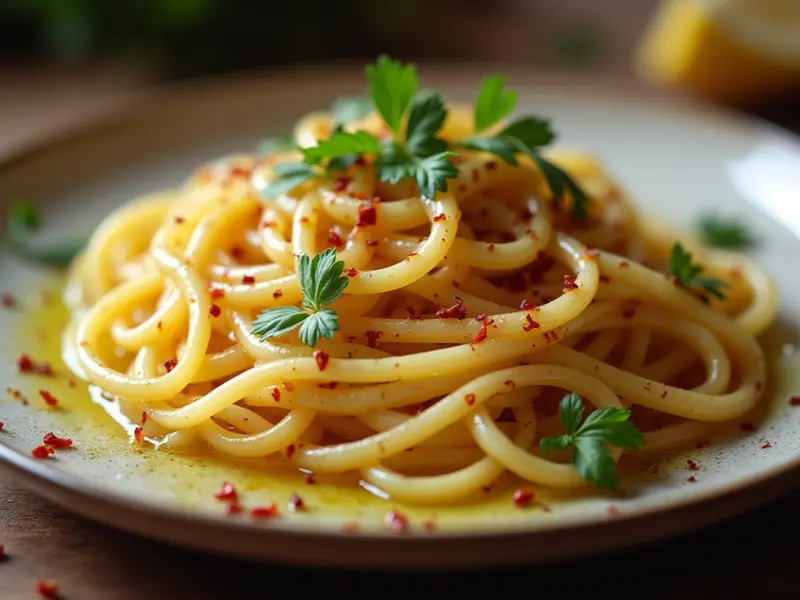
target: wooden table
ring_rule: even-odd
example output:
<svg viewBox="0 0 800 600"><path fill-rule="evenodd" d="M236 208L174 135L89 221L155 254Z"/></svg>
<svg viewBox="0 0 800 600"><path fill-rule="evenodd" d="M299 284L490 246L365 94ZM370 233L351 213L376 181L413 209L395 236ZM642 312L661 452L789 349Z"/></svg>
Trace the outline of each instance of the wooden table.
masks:
<svg viewBox="0 0 800 600"><path fill-rule="evenodd" d="M0 471L0 543L4 544L9 557L0 563L0 600L35 599L36 579L57 579L64 600L148 600L246 598L279 594L298 599L343 594L379 595L391 591L422 597L466 597L468 591L485 598L503 597L546 598L554 593L562 597L612 596L619 598L689 600L693 599L800 598L800 491L739 518L676 539L577 562L510 570L426 575L369 574L269 566L196 553L145 540L95 524L46 503L20 487L6 474ZM41 80L20 79L18 73L0 73L0 133L0 156L18 143L64 121L86 117L119 98L128 83L94 74L81 81L62 79L62 86L42 88ZM762 113L800 132L800 116L793 101L765 109Z"/></svg>

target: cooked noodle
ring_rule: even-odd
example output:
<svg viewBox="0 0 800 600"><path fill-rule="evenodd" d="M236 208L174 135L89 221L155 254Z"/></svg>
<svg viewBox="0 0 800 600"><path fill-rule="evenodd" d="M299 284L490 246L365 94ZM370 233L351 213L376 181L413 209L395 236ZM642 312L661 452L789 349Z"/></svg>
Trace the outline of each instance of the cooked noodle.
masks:
<svg viewBox="0 0 800 600"><path fill-rule="evenodd" d="M675 239L661 224L642 221L619 187L590 156L555 150L549 158L579 181L591 198L589 221L572 223L567 200L553 202L541 172L525 157L515 168L487 154L463 151L455 160L460 176L433 199L421 198L414 184L380 182L371 163L357 163L333 181L314 180L273 199L259 196L276 163L297 158L297 152L235 156L199 169L181 188L138 199L106 218L73 268L68 296L73 318L65 334L64 354L72 370L118 402L133 425L147 412L144 434L162 447L182 448L201 443L232 459L264 457L312 472L351 472L400 501L448 503L470 498L508 472L534 483L557 487L583 486L566 454L540 455L537 440L560 431L554 406L565 391L576 391L593 406L628 406L647 443L639 453L664 453L704 439L723 425L755 408L765 384L765 360L754 336L771 324L777 311L774 289L763 271L743 256L710 250L682 237L708 272L730 284L725 301L703 301L664 276L664 265ZM334 304L341 326L333 342L322 339L317 346L331 357L323 371L295 332L261 342L249 329L262 309L299 303L303 296L294 272L298 255L313 255L342 240L338 254L352 276L343 296ZM301 121L294 136L302 147L329 136L333 119L314 113ZM470 134L471 112L457 108L451 111L441 136L451 142ZM377 224L356 227L360 208L374 201ZM347 128L380 134L381 122L372 114ZM459 302L463 302L466 318L436 318L436 311ZM575 275L574 289L564 289L564 275Z"/></svg>

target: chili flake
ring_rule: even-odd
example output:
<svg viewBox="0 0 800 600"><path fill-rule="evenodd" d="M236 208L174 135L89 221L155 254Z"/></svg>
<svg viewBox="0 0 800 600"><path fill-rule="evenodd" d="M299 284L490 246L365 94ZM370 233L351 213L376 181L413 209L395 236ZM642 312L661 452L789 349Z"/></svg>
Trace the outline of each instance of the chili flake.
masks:
<svg viewBox="0 0 800 600"><path fill-rule="evenodd" d="M337 192L341 192L345 191L348 186L350 182L350 179L346 177L338 177L333 183L332 187L332 191Z"/></svg>
<svg viewBox="0 0 800 600"><path fill-rule="evenodd" d="M304 502L300 496L297 493L293 493L290 498L289 503L289 509L293 512L303 511L305 507Z"/></svg>
<svg viewBox="0 0 800 600"><path fill-rule="evenodd" d="M470 393L465 395L464 399L466 404L470 406L471 406L475 403L476 399L476 395L474 393Z"/></svg>
<svg viewBox="0 0 800 600"><path fill-rule="evenodd" d="M53 407L57 405L57 400L48 390L42 389L38 393L42 398L48 406Z"/></svg>
<svg viewBox="0 0 800 600"><path fill-rule="evenodd" d="M4 427L4 422L0 421L0 431L2 431Z"/></svg>
<svg viewBox="0 0 800 600"><path fill-rule="evenodd" d="M699 468L697 464L694 460L690 459L687 459L686 463L687 465L687 469L691 471L697 471Z"/></svg>
<svg viewBox="0 0 800 600"><path fill-rule="evenodd" d="M222 298L226 295L224 289L218 288L212 288L210 291L210 296L212 300L214 300Z"/></svg>
<svg viewBox="0 0 800 600"><path fill-rule="evenodd" d="M219 306L215 304L211 304L210 306L209 313L211 317L216 318L220 316L222 312L220 307Z"/></svg>
<svg viewBox="0 0 800 600"><path fill-rule="evenodd" d="M330 358L328 354L321 350L316 350L313 352L313 356L320 371L324 371L328 363Z"/></svg>
<svg viewBox="0 0 800 600"><path fill-rule="evenodd" d="M534 321L530 314L526 313L525 318L525 322L523 325L523 330L527 332L531 331L531 330L540 328L540 324L538 322Z"/></svg>
<svg viewBox="0 0 800 600"><path fill-rule="evenodd" d="M695 476L691 476L686 480L689 482L696 482L697 480Z"/></svg>
<svg viewBox="0 0 800 600"><path fill-rule="evenodd" d="M512 497L514 505L518 508L522 508L531 504L534 498L534 494L529 490L522 488L515 491Z"/></svg>
<svg viewBox="0 0 800 600"><path fill-rule="evenodd" d="M371 203L364 204L359 207L358 213L357 226L360 227L375 225L377 222L377 211L375 202L369 202Z"/></svg>
<svg viewBox="0 0 800 600"><path fill-rule="evenodd" d="M761 445L761 449L768 449L772 447L770 442L768 441Z"/></svg>
<svg viewBox="0 0 800 600"><path fill-rule="evenodd" d="M459 297L455 296L455 304L449 307L443 307L435 313L435 317L441 319L452 318L456 318L459 320L466 318L466 310L463 305L463 300Z"/></svg>
<svg viewBox="0 0 800 600"><path fill-rule="evenodd" d="M34 448L31 453L34 458L43 459L47 458L54 453L54 449L45 445L41 445Z"/></svg>
<svg viewBox="0 0 800 600"><path fill-rule="evenodd" d="M282 289L276 289L272 294L273 299L277 299L283 296L283 294Z"/></svg>
<svg viewBox="0 0 800 600"><path fill-rule="evenodd" d="M306 473L304 477L304 483L308 485L311 485L316 483L316 481L314 473Z"/></svg>
<svg viewBox="0 0 800 600"><path fill-rule="evenodd" d="M359 271L355 268L353 267L349 267L351 268L346 269L345 273L347 277L352 278L358 275Z"/></svg>
<svg viewBox="0 0 800 600"><path fill-rule="evenodd" d="M379 240L378 240L371 239L366 241L366 245L369 247L374 247L378 245L379 244Z"/></svg>
<svg viewBox="0 0 800 600"><path fill-rule="evenodd" d="M433 220L435 222L443 221L446 220L446 215L445 213L441 213L437 215L436 215Z"/></svg>
<svg viewBox="0 0 800 600"><path fill-rule="evenodd" d="M278 508L276 502L271 502L264 506L251 509L250 513L251 517L255 519L266 518L271 518L277 516L278 512Z"/></svg>
<svg viewBox="0 0 800 600"><path fill-rule="evenodd" d="M571 290L577 289L579 286L575 283L576 277L575 275L564 275L563 282L563 292L567 292Z"/></svg>
<svg viewBox="0 0 800 600"><path fill-rule="evenodd" d="M256 281L255 277L251 275L244 275L242 278L242 283L248 285L254 285Z"/></svg>
<svg viewBox="0 0 800 600"><path fill-rule="evenodd" d="M238 494L236 489L234 485L228 482L223 482L222 486L220 491L214 494L214 497L218 500L224 502L234 502L238 501Z"/></svg>
<svg viewBox="0 0 800 600"><path fill-rule="evenodd" d="M485 322L481 324L479 332L475 336L472 341L473 344L477 344L487 339L488 335L488 328Z"/></svg>
<svg viewBox="0 0 800 600"><path fill-rule="evenodd" d="M272 388L271 395L273 399L275 402L279 402L281 397L281 393L279 388L277 386Z"/></svg>
<svg viewBox="0 0 800 600"><path fill-rule="evenodd" d="M794 396L789 399L789 404L792 406L800 406L800 396Z"/></svg>
<svg viewBox="0 0 800 600"><path fill-rule="evenodd" d="M338 233L334 229L330 229L328 233L328 244L333 247L341 247L344 245L344 241Z"/></svg>
<svg viewBox="0 0 800 600"><path fill-rule="evenodd" d="M56 449L71 447L73 444L73 440L68 438L63 438L56 436L53 432L49 432L43 436L43 443L46 445Z"/></svg>
<svg viewBox="0 0 800 600"><path fill-rule="evenodd" d="M294 454L296 450L296 448L295 444L289 444L286 449L286 455L287 459L291 459Z"/></svg>
<svg viewBox="0 0 800 600"><path fill-rule="evenodd" d="M144 440L143 432L143 428L140 426L136 426L134 430L134 439L136 443L142 443Z"/></svg>
<svg viewBox="0 0 800 600"><path fill-rule="evenodd" d="M397 533L402 533L408 530L408 519L396 511L390 511L385 515L384 522L385 527L391 531Z"/></svg>
<svg viewBox="0 0 800 600"><path fill-rule="evenodd" d="M56 581L52 580L39 580L36 584L36 591L42 596L48 598L58 598L58 586Z"/></svg>
<svg viewBox="0 0 800 600"><path fill-rule="evenodd" d="M372 348L376 347L377 340L383 335L383 331L368 330L364 332L364 337L366 338L368 347Z"/></svg>
<svg viewBox="0 0 800 600"><path fill-rule="evenodd" d="M20 372L29 372L34 370L36 365L29 355L24 353L20 354L17 360L17 367Z"/></svg>
<svg viewBox="0 0 800 600"><path fill-rule="evenodd" d="M171 371L177 366L178 362L177 358L171 358L163 363L164 368L165 368L167 373L171 372Z"/></svg>

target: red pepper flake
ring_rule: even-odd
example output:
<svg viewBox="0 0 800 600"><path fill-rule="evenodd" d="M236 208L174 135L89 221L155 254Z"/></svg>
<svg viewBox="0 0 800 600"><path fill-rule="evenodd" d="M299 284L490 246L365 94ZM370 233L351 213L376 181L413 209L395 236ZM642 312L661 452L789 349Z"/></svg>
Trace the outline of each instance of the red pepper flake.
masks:
<svg viewBox="0 0 800 600"><path fill-rule="evenodd" d="M559 335L557 331L556 330L552 330L544 333L544 335L545 339L549 342L554 342L558 340L559 339Z"/></svg>
<svg viewBox="0 0 800 600"><path fill-rule="evenodd" d="M530 490L523 488L516 490L513 494L512 498L514 505L518 508L522 508L527 506L531 504L534 498L534 494Z"/></svg>
<svg viewBox="0 0 800 600"><path fill-rule="evenodd" d="M408 253L404 259L405 262L410 262L410 259L413 257L418 255L418 253L416 252L410 252L412 253Z"/></svg>
<svg viewBox="0 0 800 600"><path fill-rule="evenodd" d="M5 550L5 548L3 544L0 544L0 561L2 561L6 559L7 557Z"/></svg>
<svg viewBox="0 0 800 600"><path fill-rule="evenodd" d="M248 285L254 285L256 280L254 276L250 275L244 275L242 278L242 283Z"/></svg>
<svg viewBox="0 0 800 600"><path fill-rule="evenodd" d="M358 213L357 226L360 227L375 225L377 222L377 211L375 202L369 202L371 203L364 204L359 207Z"/></svg>
<svg viewBox="0 0 800 600"><path fill-rule="evenodd" d="M687 459L686 463L687 465L687 469L691 471L697 471L699 468L697 464L694 460L690 459Z"/></svg>
<svg viewBox="0 0 800 600"><path fill-rule="evenodd" d="M289 444L286 449L286 455L287 459L291 459L293 456L296 450L296 448L295 444Z"/></svg>
<svg viewBox="0 0 800 600"><path fill-rule="evenodd" d="M41 445L34 448L31 453L34 458L43 459L47 458L54 453L54 449L49 446Z"/></svg>
<svg viewBox="0 0 800 600"><path fill-rule="evenodd" d="M695 476L691 476L686 480L689 482L696 482L697 480Z"/></svg>
<svg viewBox="0 0 800 600"><path fill-rule="evenodd" d="M134 438L135 442L140 444L143 443L144 439L143 432L143 428L140 426L136 426L134 430Z"/></svg>
<svg viewBox="0 0 800 600"><path fill-rule="evenodd" d="M419 320L420 317L417 316L415 311L413 307L411 306L407 306L406 309L408 316L407 318L411 320Z"/></svg>
<svg viewBox="0 0 800 600"><path fill-rule="evenodd" d="M53 448L58 449L70 447L73 445L73 440L68 438L63 438L56 436L53 432L49 432L43 436L43 442L44 444Z"/></svg>
<svg viewBox="0 0 800 600"><path fill-rule="evenodd" d="M578 288L578 285L575 283L576 277L575 275L564 275L563 282L563 292L567 292Z"/></svg>
<svg viewBox="0 0 800 600"><path fill-rule="evenodd" d="M303 500L297 493L293 493L290 498L289 503L289 508L292 512L296 512L301 511L305 509L305 505Z"/></svg>
<svg viewBox="0 0 800 600"><path fill-rule="evenodd" d="M2 431L4 427L4 422L0 421L0 431Z"/></svg>
<svg viewBox="0 0 800 600"><path fill-rule="evenodd" d="M482 323L479 332L475 336L472 341L473 344L477 344L487 339L488 335L488 328L486 323Z"/></svg>
<svg viewBox="0 0 800 600"><path fill-rule="evenodd" d="M140 425L144 426L146 424L148 419L148 415L146 411L143 411L141 415L140 424Z"/></svg>
<svg viewBox="0 0 800 600"><path fill-rule="evenodd" d="M37 593L44 597L49 598L58 598L58 585L56 581L52 580L40 580L36 582L36 589Z"/></svg>
<svg viewBox="0 0 800 600"><path fill-rule="evenodd" d="M397 533L402 533L408 530L408 520L397 511L390 511L385 515L384 522L384 526L391 531Z"/></svg>
<svg viewBox="0 0 800 600"><path fill-rule="evenodd" d="M470 394L466 394L464 398L465 402L468 406L472 406L475 403L476 399L476 395L473 393L468 393Z"/></svg>
<svg viewBox="0 0 800 600"><path fill-rule="evenodd" d="M482 322L487 321L487 324L491 324L493 321L489 320L488 322L487 320L488 317L486 313L478 313L473 317L475 321L480 322Z"/></svg>
<svg viewBox="0 0 800 600"><path fill-rule="evenodd" d="M540 324L538 322L534 321L530 314L526 313L525 318L525 322L523 325L523 330L527 332L531 331L531 330L540 328Z"/></svg>
<svg viewBox="0 0 800 600"><path fill-rule="evenodd" d="M751 422L744 422L740 424L740 429L745 432L754 432L756 429L755 425Z"/></svg>
<svg viewBox="0 0 800 600"><path fill-rule="evenodd" d="M273 299L277 299L283 296L283 294L282 289L278 289L274 291L272 295Z"/></svg>
<svg viewBox="0 0 800 600"><path fill-rule="evenodd" d="M485 166L487 170L492 170L496 168L497 164L495 161L488 161Z"/></svg>
<svg viewBox="0 0 800 600"><path fill-rule="evenodd" d="M342 176L337 178L333 183L332 187L332 191L339 193L345 191L350 183L350 179Z"/></svg>
<svg viewBox="0 0 800 600"><path fill-rule="evenodd" d="M443 307L436 312L435 316L440 319L451 318L456 318L459 320L466 318L466 310L463 305L463 300L456 296L455 299L455 304L447 308Z"/></svg>
<svg viewBox="0 0 800 600"><path fill-rule="evenodd" d="M227 505L227 513L230 515L237 514L241 513L243 509L242 509L241 505L236 502L232 502Z"/></svg>
<svg viewBox="0 0 800 600"><path fill-rule="evenodd" d="M636 310L635 308L627 308L622 311L622 318L628 320L635 316Z"/></svg>
<svg viewBox="0 0 800 600"><path fill-rule="evenodd" d="M233 177L251 177L251 170L243 167L232 167L229 173Z"/></svg>
<svg viewBox="0 0 800 600"><path fill-rule="evenodd" d="M163 363L164 368L165 368L167 373L171 372L177 365L178 363L178 359L176 358L171 358Z"/></svg>
<svg viewBox="0 0 800 600"><path fill-rule="evenodd" d="M359 271L355 268L353 267L349 267L351 268L346 269L345 273L347 277L352 278L358 275Z"/></svg>
<svg viewBox="0 0 800 600"><path fill-rule="evenodd" d="M490 243L487 247L487 250L490 252L494 252L495 250L495 245L494 243Z"/></svg>
<svg viewBox="0 0 800 600"><path fill-rule="evenodd" d="M324 371L329 361L329 355L321 350L316 350L313 352L313 356L320 371Z"/></svg>
<svg viewBox="0 0 800 600"><path fill-rule="evenodd" d="M45 376L54 376L54 370L52 366L49 362L42 362L35 365L35 371L39 374Z"/></svg>
<svg viewBox="0 0 800 600"><path fill-rule="evenodd" d="M336 381L332 381L327 383L322 384L318 384L317 387L323 389L327 389L331 390L334 389L338 386L338 382Z"/></svg>
<svg viewBox="0 0 800 600"><path fill-rule="evenodd" d="M605 275L600 275L599 277L599 281L600 283L607 284L611 282L611 278Z"/></svg>
<svg viewBox="0 0 800 600"><path fill-rule="evenodd" d="M15 296L8 292L0 294L0 304L5 308L15 308L17 303Z"/></svg>
<svg viewBox="0 0 800 600"><path fill-rule="evenodd" d="M215 304L211 304L209 309L209 313L211 317L216 318L220 316L222 312L220 307L219 306Z"/></svg>
<svg viewBox="0 0 800 600"><path fill-rule="evenodd" d="M768 441L761 445L761 449L768 449L772 447L770 442Z"/></svg>
<svg viewBox="0 0 800 600"><path fill-rule="evenodd" d="M373 240L371 239L366 241L366 245L369 247L374 247L378 245L379 244L379 240Z"/></svg>
<svg viewBox="0 0 800 600"><path fill-rule="evenodd" d="M520 309L523 310L532 310L535 306L527 299L523 299L523 300L520 305Z"/></svg>
<svg viewBox="0 0 800 600"><path fill-rule="evenodd" d="M367 345L371 348L375 348L378 339L383 336L383 331L366 330L363 334L367 341Z"/></svg>
<svg viewBox="0 0 800 600"><path fill-rule="evenodd" d="M516 386L515 381L511 380L505 380L503 384L511 388L512 390L516 388Z"/></svg>
<svg viewBox="0 0 800 600"><path fill-rule="evenodd" d="M306 216L300 218L300 222L301 224L305 224L309 223L309 221L308 217L304 217Z"/></svg>
<svg viewBox="0 0 800 600"><path fill-rule="evenodd" d="M29 372L34 370L36 366L33 360L26 354L24 353L19 355L17 359L17 367L20 372Z"/></svg>
<svg viewBox="0 0 800 600"><path fill-rule="evenodd" d="M800 396L792 396L789 400L789 404L792 406L800 406Z"/></svg>
<svg viewBox="0 0 800 600"><path fill-rule="evenodd" d="M437 215L436 215L433 220L435 222L443 221L446 220L446 215L445 213L441 213Z"/></svg>
<svg viewBox="0 0 800 600"><path fill-rule="evenodd" d="M218 501L225 502L231 502L236 503L238 500L238 494L236 489L234 485L228 482L223 482L222 486L220 491L214 494L214 496Z"/></svg>
<svg viewBox="0 0 800 600"><path fill-rule="evenodd" d="M174 216L174 222L177 224L183 224L185 221L184 217L180 216L176 216L175 218Z"/></svg>
<svg viewBox="0 0 800 600"><path fill-rule="evenodd" d="M244 256L244 251L241 247L237 246L234 246L230 247L229 252L233 258L237 260L241 260Z"/></svg>
<svg viewBox="0 0 800 600"><path fill-rule="evenodd" d="M48 406L53 407L57 405L57 400L48 390L42 389L38 393L42 398Z"/></svg>
<svg viewBox="0 0 800 600"><path fill-rule="evenodd" d="M628 268L629 266L629 265L628 261L622 261L619 263L619 267L622 268Z"/></svg>
<svg viewBox="0 0 800 600"><path fill-rule="evenodd" d="M255 519L266 518L272 518L278 516L278 508L276 502L271 502L266 505L261 507L253 508L250 512L251 517Z"/></svg>
<svg viewBox="0 0 800 600"><path fill-rule="evenodd" d="M212 300L222 299L225 295L225 293L224 289L218 288L212 288L210 291L210 296Z"/></svg>
<svg viewBox="0 0 800 600"><path fill-rule="evenodd" d="M328 233L328 245L337 248L344 246L345 242L338 233L334 229L330 229Z"/></svg>
<svg viewBox="0 0 800 600"><path fill-rule="evenodd" d="M271 221L266 221L261 224L262 228L266 229L275 227L278 224L274 221L269 220Z"/></svg>
<svg viewBox="0 0 800 600"><path fill-rule="evenodd" d="M352 534L357 533L358 529L357 523L350 521L343 523L343 530L345 533Z"/></svg>
<svg viewBox="0 0 800 600"><path fill-rule="evenodd" d="M308 485L312 485L316 483L316 481L314 473L306 473L304 477L304 483Z"/></svg>
<svg viewBox="0 0 800 600"><path fill-rule="evenodd" d="M273 399L275 402L279 402L281 397L281 393L279 388L276 386L272 388L271 395Z"/></svg>

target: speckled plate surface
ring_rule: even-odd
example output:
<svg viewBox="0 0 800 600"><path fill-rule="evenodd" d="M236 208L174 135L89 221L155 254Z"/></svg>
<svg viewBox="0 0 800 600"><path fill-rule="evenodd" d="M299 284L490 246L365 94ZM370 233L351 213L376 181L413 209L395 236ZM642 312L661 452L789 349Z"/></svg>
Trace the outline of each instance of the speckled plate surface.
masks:
<svg viewBox="0 0 800 600"><path fill-rule="evenodd" d="M401 568L436 568L556 560L650 540L715 521L772 498L798 483L800 460L800 408L790 406L789 397L800 392L796 376L800 355L794 351L800 326L800 274L795 266L800 253L800 202L800 143L793 137L763 123L694 106L657 101L591 81L539 76L511 69L508 83L519 91L521 107L552 117L564 145L584 147L597 154L645 210L682 223L710 209L744 217L763 243L757 257L778 279L782 303L780 323L762 338L774 371L767 404L752 419L756 431L733 430L710 445L656 464L628 464L621 496L576 496L537 491L538 504L527 510L514 510L507 493L491 493L475 504L444 509L404 507L372 496L349 481L321 481L311 486L293 474L268 474L257 465L236 466L212 457L187 457L133 446L81 384L72 386L59 359L59 330L66 316L58 301L60 275L0 253L0 290L16 293L20 307L0 311L0 380L29 400L27 405L10 394L0 399L0 464L41 495L83 515L126 530L173 543L252 558L306 564ZM301 114L327 106L338 96L363 91L359 68L282 71L269 75L219 80L166 90L131 103L124 114L21 151L0 166L0 208L4 215L11 198L25 197L40 206L46 220L45 235L62 237L87 233L112 209L140 193L179 183L197 163L252 146L263 137L286 133ZM294 491L301 494L309 510L259 522L228 514L212 497L225 479L236 483L248 507L274 500L283 508ZM423 78L454 99L471 100L483 70L434 66L422 69ZM75 447L47 460L33 460L29 451L51 430L75 439ZM17 374L14 361L21 351L55 364L56 378ZM405 535L392 534L381 527L384 514L393 507L403 511L413 525ZM59 398L59 409L47 409L36 392L45 387ZM685 469L687 457L697 461L699 470L690 474Z"/></svg>

